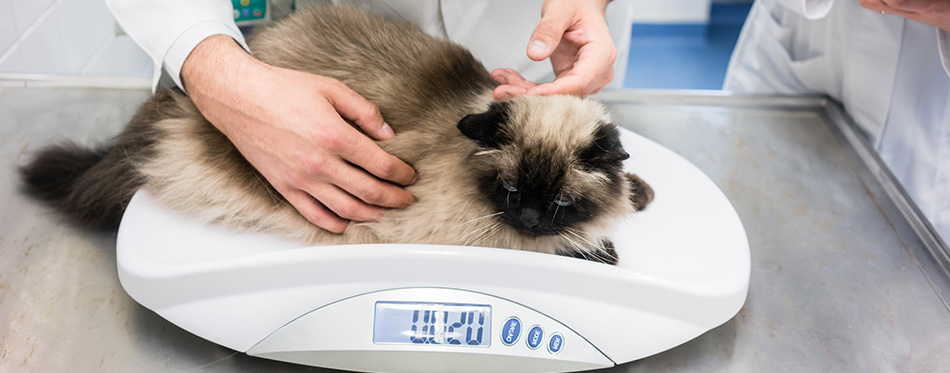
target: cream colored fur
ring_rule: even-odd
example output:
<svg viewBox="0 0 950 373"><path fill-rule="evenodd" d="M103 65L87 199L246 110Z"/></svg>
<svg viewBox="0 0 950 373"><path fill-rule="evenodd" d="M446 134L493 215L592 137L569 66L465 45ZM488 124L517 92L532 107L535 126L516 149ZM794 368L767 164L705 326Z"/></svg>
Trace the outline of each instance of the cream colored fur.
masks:
<svg viewBox="0 0 950 373"><path fill-rule="evenodd" d="M611 121L603 106L593 101L571 97L522 97L511 100L511 127L516 143L497 151L482 148L459 132L455 125L463 115L485 111L490 103L493 84L485 71L477 71L477 88L462 96L433 106L425 101L431 87L421 87L411 79L420 79L414 69L433 65L431 58L442 59L464 51L450 43L431 38L406 25L383 23L372 17L350 9L324 11L319 17L337 17L343 24L354 23L353 28L378 28L380 34L399 39L396 49L388 51L384 59L369 66L357 59L342 61L335 55L324 56L323 38L334 40L336 34L356 31L313 26L317 15L301 14L257 36L250 44L257 57L269 63L335 77L379 105L384 116L397 132L394 139L379 143L384 149L412 164L418 173L420 182L407 188L418 200L407 209L391 209L377 222L351 223L343 235L332 234L309 223L275 192L201 116L187 97L177 96L178 105L186 109L190 117L161 120L154 125L160 129L154 156L138 168L148 178L145 187L162 203L206 222L241 230L260 231L315 245L370 243L404 243L474 245L553 253L569 249L600 250L601 240L613 221L635 211L629 201L629 186L626 178L621 196L603 190L608 176L579 168L574 153L590 143L600 123ZM478 190L475 171L495 172L516 169L522 148L544 147L572 166L565 182L565 192L600 200L609 206L600 216L561 235L529 236L497 220L496 212ZM346 50L352 45L341 46L330 43L334 48ZM388 71L402 67L407 71Z"/></svg>

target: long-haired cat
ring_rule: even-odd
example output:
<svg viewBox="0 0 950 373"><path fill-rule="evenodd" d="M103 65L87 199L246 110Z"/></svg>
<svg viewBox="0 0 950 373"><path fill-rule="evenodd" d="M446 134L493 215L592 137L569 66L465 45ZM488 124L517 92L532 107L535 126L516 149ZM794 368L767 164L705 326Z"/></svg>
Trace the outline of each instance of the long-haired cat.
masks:
<svg viewBox="0 0 950 373"><path fill-rule="evenodd" d="M352 7L327 7L296 14L258 33L249 44L254 56L268 64L336 78L378 106L397 136L378 145L415 167L420 181L407 189L418 201L406 209L389 209L379 221L351 223L344 234L332 234L309 223L265 181L226 138L201 115L189 98L177 89L160 90L144 104L123 132L108 146L95 150L65 144L44 149L21 173L31 194L47 201L85 227L115 228L135 190L145 188L163 205L211 223L237 229L263 232L318 245L365 243L403 243L473 245L565 254L613 263L617 256L604 235L614 220L645 207L652 198L652 190L636 176L622 172L622 161L628 156L621 146L618 130L600 103L570 96L524 97L493 103L492 91L496 85L486 70L465 48L430 36L410 25L391 22Z"/></svg>

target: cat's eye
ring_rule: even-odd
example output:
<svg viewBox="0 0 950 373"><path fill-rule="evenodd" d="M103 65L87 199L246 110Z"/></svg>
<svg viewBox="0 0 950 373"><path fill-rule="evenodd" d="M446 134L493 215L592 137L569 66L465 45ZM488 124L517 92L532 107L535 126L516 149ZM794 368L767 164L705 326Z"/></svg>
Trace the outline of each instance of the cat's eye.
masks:
<svg viewBox="0 0 950 373"><path fill-rule="evenodd" d="M506 182L503 178L499 178L502 184L503 188L510 192L516 192L519 190Z"/></svg>
<svg viewBox="0 0 950 373"><path fill-rule="evenodd" d="M570 206L573 202L571 200L567 199L557 199L553 202L559 206L564 207Z"/></svg>

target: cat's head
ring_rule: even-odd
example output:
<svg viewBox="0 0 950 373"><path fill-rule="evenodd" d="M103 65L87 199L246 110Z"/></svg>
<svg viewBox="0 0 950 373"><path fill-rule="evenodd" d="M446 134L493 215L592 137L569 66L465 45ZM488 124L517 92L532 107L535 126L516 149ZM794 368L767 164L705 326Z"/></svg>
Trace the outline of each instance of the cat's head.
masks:
<svg viewBox="0 0 950 373"><path fill-rule="evenodd" d="M497 219L523 234L531 236L548 236L570 234L571 230L581 231L590 223L630 211L629 187L622 173L622 161L628 157L621 144L617 127L611 123L604 106L591 100L567 96L524 96L506 101L492 103L486 112L466 116L458 124L458 129L478 145L471 157L471 165L478 181L478 188L499 215Z"/></svg>

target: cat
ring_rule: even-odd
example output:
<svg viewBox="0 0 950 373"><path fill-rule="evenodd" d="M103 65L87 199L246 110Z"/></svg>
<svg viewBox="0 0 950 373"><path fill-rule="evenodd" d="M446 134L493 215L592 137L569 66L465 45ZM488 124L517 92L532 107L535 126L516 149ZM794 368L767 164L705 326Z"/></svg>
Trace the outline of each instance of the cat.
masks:
<svg viewBox="0 0 950 373"><path fill-rule="evenodd" d="M496 85L483 65L461 46L428 35L412 25L387 20L354 7L324 7L298 13L255 33L248 44L255 57L268 64L335 78L377 105L397 136L378 145L414 167L420 180L406 189L418 200L408 208L388 210L378 222L351 222L344 234L334 234L310 224L247 162L229 140L203 117L189 98L177 88L160 90L144 103L125 129L110 144L93 150L69 143L48 147L20 171L28 193L52 204L81 225L96 228L116 228L132 195L141 187L166 207L191 215L200 221L242 231L262 232L316 245L371 243L398 243L475 245L567 255L615 264L618 256L606 235L613 221L646 207L653 198L653 190L637 176L622 172L622 161L628 157L619 140L619 131L600 102L569 96L525 96L494 102L491 94Z"/></svg>

